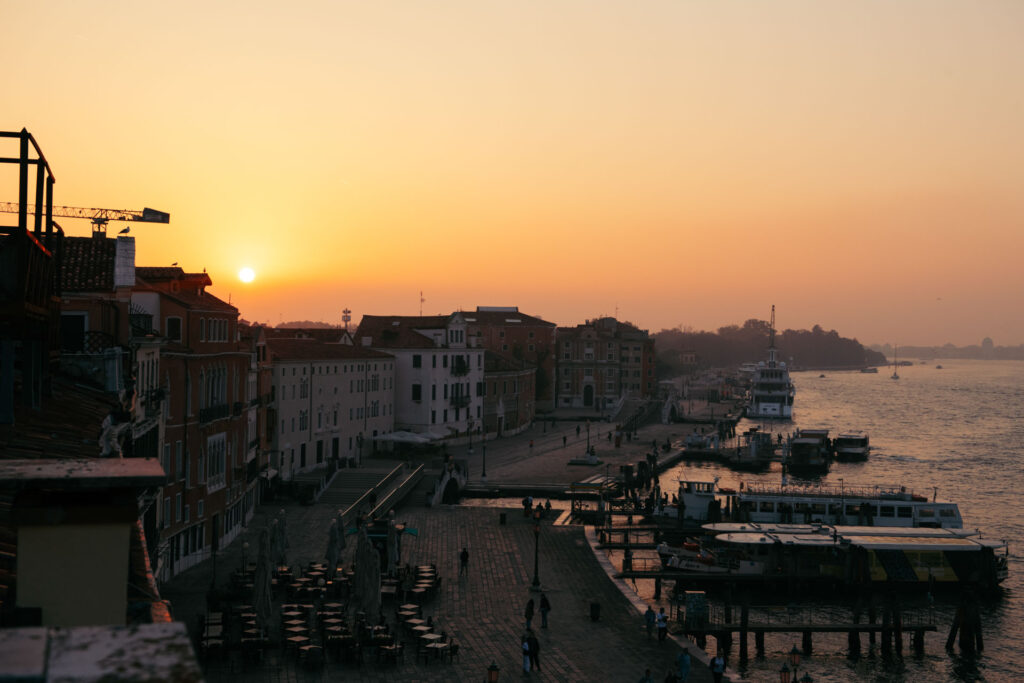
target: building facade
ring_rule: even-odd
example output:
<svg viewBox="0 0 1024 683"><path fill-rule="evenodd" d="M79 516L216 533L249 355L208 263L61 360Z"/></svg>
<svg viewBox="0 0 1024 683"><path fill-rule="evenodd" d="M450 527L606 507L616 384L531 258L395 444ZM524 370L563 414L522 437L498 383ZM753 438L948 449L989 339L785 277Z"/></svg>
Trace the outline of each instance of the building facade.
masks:
<svg viewBox="0 0 1024 683"><path fill-rule="evenodd" d="M555 408L555 385L554 381L555 361L556 325L534 316L521 313L517 307L498 307L478 306L475 311L462 313L467 322L467 332L471 345L475 348L483 348L511 361L536 368L533 384L536 394L533 399L536 411L549 411Z"/></svg>
<svg viewBox="0 0 1024 683"><path fill-rule="evenodd" d="M557 328L557 400L560 408L591 408L597 411L606 410L621 398L648 398L656 395L654 342L646 330L641 330L629 323L620 322L613 318L600 318L572 327Z"/></svg>
<svg viewBox="0 0 1024 683"><path fill-rule="evenodd" d="M434 441L478 430L483 418L483 404L484 352L482 348L472 348L468 340L467 322L460 312L447 316L412 317L400 316L364 316L354 336L360 346L385 352L393 356L395 370L394 429L423 434Z"/></svg>
<svg viewBox="0 0 1024 683"><path fill-rule="evenodd" d="M484 376L483 429L485 434L493 434L498 437L516 434L529 427L535 417L536 411L535 392L536 368L521 361L510 360L492 352L485 351Z"/></svg>
<svg viewBox="0 0 1024 683"><path fill-rule="evenodd" d="M391 355L373 350L340 343L324 343L311 338L283 338L274 334L265 337L266 355L264 364L269 373L269 398L266 424L269 431L270 468L279 472L284 481L291 480L296 473L313 470L333 462L335 467L342 463L359 464L372 445L372 438L393 431L395 415L395 359Z"/></svg>

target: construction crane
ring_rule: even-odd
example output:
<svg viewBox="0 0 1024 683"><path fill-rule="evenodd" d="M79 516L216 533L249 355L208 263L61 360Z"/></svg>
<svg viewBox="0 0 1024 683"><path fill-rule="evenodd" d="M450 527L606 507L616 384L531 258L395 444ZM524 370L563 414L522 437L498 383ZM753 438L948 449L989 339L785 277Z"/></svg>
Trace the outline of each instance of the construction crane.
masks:
<svg viewBox="0 0 1024 683"><path fill-rule="evenodd" d="M125 221L159 223L169 224L170 217L169 213L147 208L140 211L136 210L121 210L59 206L54 206L52 210L52 217L86 218L92 222L94 234L99 233L106 234L106 226L109 221ZM13 213L20 213L20 205L15 202L0 202L0 212ZM35 205L28 205L25 212L35 215L36 211Z"/></svg>

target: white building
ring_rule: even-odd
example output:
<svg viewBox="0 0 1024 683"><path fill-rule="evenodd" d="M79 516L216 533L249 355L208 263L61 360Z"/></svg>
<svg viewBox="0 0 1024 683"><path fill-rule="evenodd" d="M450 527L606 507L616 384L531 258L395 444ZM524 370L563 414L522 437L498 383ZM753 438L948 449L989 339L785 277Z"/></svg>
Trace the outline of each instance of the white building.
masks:
<svg viewBox="0 0 1024 683"><path fill-rule="evenodd" d="M395 357L369 349L337 343L325 343L312 339L280 338L267 336L267 361L270 366L270 412L267 419L271 420L270 467L279 471L283 480L290 480L296 473L326 466L329 460L347 460L358 463L371 446L372 437L392 432L395 418Z"/></svg>
<svg viewBox="0 0 1024 683"><path fill-rule="evenodd" d="M395 360L395 429L425 434L434 440L478 430L483 418L484 349L471 347L467 340L466 321L460 312L446 316L413 317L395 316L364 316L354 336L358 344L391 354Z"/></svg>

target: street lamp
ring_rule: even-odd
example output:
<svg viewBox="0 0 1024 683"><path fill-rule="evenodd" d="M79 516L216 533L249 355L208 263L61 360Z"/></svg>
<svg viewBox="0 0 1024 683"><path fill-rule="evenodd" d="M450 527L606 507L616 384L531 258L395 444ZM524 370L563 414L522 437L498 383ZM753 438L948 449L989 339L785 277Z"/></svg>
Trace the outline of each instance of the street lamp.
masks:
<svg viewBox="0 0 1024 683"><path fill-rule="evenodd" d="M481 479L485 484L487 480L486 465L486 441L482 445L482 468Z"/></svg>
<svg viewBox="0 0 1024 683"><path fill-rule="evenodd" d="M534 568L534 576L532 584L532 590L539 591L541 584L539 577L538 550L539 551L540 517L540 507L538 506L534 513L534 528L533 528L535 539Z"/></svg>
<svg viewBox="0 0 1024 683"><path fill-rule="evenodd" d="M812 678L806 671L802 678L797 679L801 653L794 644L786 659L789 661L784 661L782 667L779 672L779 677L780 683L814 683Z"/></svg>
<svg viewBox="0 0 1024 683"><path fill-rule="evenodd" d="M491 664L487 669L487 683L497 683L499 677L500 669L493 660Z"/></svg>
<svg viewBox="0 0 1024 683"><path fill-rule="evenodd" d="M473 447L472 440L474 424L473 420L469 420L468 423L469 441L469 445L468 452L471 456L473 453Z"/></svg>
<svg viewBox="0 0 1024 683"><path fill-rule="evenodd" d="M586 451L589 456L590 450L590 422L588 419L586 424L587 428L587 449Z"/></svg>

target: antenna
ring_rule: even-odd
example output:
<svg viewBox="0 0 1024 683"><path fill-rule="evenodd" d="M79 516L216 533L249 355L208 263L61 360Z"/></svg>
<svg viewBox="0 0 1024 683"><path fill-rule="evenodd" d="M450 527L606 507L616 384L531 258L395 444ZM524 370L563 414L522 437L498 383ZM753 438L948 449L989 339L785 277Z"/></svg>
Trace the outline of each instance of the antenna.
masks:
<svg viewBox="0 0 1024 683"><path fill-rule="evenodd" d="M419 310L419 314L422 318L423 312L423 303L427 300L423 297L423 293L422 289L419 293L419 303L420 305Z"/></svg>
<svg viewBox="0 0 1024 683"><path fill-rule="evenodd" d="M345 331L348 332L348 327L351 320L351 309L346 308L341 312L343 313L342 318L343 324L344 322Z"/></svg>

